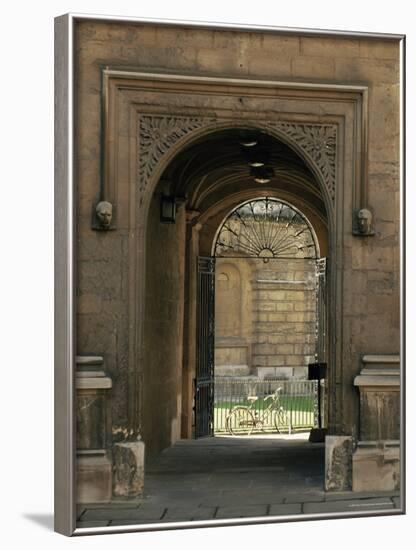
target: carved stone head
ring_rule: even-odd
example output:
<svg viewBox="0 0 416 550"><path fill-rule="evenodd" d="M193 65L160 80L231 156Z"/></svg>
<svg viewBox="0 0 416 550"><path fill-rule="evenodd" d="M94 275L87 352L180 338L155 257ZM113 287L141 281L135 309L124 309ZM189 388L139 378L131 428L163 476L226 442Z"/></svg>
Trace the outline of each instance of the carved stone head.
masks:
<svg viewBox="0 0 416 550"><path fill-rule="evenodd" d="M111 203L107 201L100 201L96 207L96 215L98 220L100 224L103 229L109 229L111 224L112 218L112 212L113 208Z"/></svg>
<svg viewBox="0 0 416 550"><path fill-rule="evenodd" d="M364 235L368 235L372 233L372 214L370 210L364 208L358 211L357 217L358 227L360 234Z"/></svg>

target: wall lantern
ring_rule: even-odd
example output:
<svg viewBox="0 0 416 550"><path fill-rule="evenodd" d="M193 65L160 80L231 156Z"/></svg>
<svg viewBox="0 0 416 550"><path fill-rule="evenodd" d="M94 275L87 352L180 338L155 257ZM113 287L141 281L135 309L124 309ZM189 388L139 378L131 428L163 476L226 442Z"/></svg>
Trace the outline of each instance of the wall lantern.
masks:
<svg viewBox="0 0 416 550"><path fill-rule="evenodd" d="M161 198L160 221L163 223L175 223L176 215L176 201L174 196L168 196L162 194Z"/></svg>

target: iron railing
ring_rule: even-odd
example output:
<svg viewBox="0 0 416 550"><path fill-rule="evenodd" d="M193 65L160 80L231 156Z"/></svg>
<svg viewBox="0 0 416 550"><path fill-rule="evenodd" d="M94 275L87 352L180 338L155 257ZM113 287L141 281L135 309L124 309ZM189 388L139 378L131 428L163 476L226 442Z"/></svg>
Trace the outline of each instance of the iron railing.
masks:
<svg viewBox="0 0 416 550"><path fill-rule="evenodd" d="M252 431L252 433L271 432L277 432L273 420L273 415L263 415L270 402L265 397L272 394L279 388L280 404L286 413L287 425L280 427L288 432L311 429L318 426L318 401L317 397L318 387L318 380L284 380L276 378L261 379L249 376L239 377L215 377L214 418L214 433L227 433L227 417L234 406L251 406L258 419L264 418L265 422L259 422ZM258 397L255 401L248 399L251 397Z"/></svg>

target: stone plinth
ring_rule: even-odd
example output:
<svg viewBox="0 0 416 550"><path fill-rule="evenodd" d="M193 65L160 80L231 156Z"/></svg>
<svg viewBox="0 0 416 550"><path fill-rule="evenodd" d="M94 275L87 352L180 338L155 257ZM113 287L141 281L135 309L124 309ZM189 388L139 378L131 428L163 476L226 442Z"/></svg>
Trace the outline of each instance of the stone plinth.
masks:
<svg viewBox="0 0 416 550"><path fill-rule="evenodd" d="M381 491L398 490L400 483L400 361L399 355L365 355L362 359L362 369L359 376L355 377L354 384L360 391L360 440L353 456L353 491Z"/></svg>
<svg viewBox="0 0 416 550"><path fill-rule="evenodd" d="M90 357L77 357L77 371L76 380L77 402L77 501L81 503L93 503L110 502L112 494L111 426L111 421L108 395L112 385L111 379L104 374L103 367L103 358L98 356Z"/></svg>
<svg viewBox="0 0 416 550"><path fill-rule="evenodd" d="M325 441L325 491L340 491L351 490L352 484L352 437L348 436L326 436Z"/></svg>
<svg viewBox="0 0 416 550"><path fill-rule="evenodd" d="M354 379L354 385L360 390L360 441L396 440L400 439L400 360L398 355L365 355L362 359L362 369L359 376Z"/></svg>
<svg viewBox="0 0 416 550"><path fill-rule="evenodd" d="M394 491L400 489L400 447L398 441L389 441L378 444L373 442L360 442L352 457L353 481L353 491Z"/></svg>
<svg viewBox="0 0 416 550"><path fill-rule="evenodd" d="M143 493L144 479L144 454L145 446L142 440L137 441L116 443L113 448L114 469L113 486L113 495L119 497L136 497Z"/></svg>

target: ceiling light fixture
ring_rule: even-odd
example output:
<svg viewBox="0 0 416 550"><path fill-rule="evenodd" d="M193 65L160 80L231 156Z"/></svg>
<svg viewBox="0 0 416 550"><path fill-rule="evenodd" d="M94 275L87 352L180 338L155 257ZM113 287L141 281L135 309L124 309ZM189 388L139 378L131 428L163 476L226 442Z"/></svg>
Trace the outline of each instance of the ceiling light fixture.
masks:
<svg viewBox="0 0 416 550"><path fill-rule="evenodd" d="M250 140L248 139L240 142L241 145L245 147L252 147L256 145L257 145L257 140L253 139Z"/></svg>
<svg viewBox="0 0 416 550"><path fill-rule="evenodd" d="M269 183L274 175L274 172L272 167L268 166L262 166L258 168L252 168L251 173L251 175L255 177L254 178L255 182L261 184Z"/></svg>

